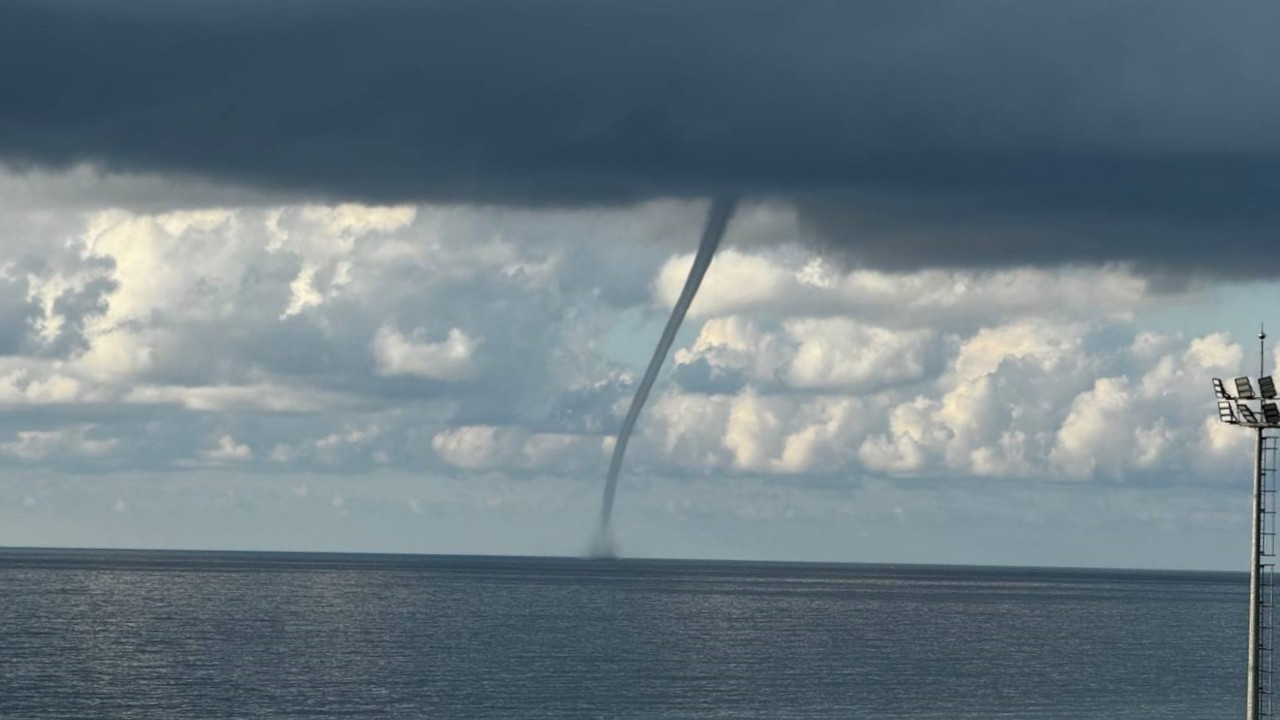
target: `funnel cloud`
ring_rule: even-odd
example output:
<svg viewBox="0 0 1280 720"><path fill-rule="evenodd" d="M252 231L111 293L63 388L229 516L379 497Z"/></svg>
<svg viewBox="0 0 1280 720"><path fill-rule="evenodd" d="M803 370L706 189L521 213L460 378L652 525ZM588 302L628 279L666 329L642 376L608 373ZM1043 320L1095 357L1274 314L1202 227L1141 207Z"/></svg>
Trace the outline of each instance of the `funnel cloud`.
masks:
<svg viewBox="0 0 1280 720"><path fill-rule="evenodd" d="M735 197L716 197L711 202L702 237L684 286L675 304L617 435L606 478L598 529L592 544L591 554L596 557L609 557L615 554L611 524L618 480L627 446L641 411L652 389L653 385L724 234L737 202Z"/></svg>

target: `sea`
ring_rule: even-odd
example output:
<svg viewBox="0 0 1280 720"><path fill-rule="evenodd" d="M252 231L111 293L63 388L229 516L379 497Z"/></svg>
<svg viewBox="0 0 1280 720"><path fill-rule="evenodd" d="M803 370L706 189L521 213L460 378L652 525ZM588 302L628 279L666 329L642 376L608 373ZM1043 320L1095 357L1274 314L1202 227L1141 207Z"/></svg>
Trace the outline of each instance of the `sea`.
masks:
<svg viewBox="0 0 1280 720"><path fill-rule="evenodd" d="M657 560L274 553L0 549L0 719L458 718L813 719L1220 719L1243 715L1248 580L1240 573Z"/></svg>

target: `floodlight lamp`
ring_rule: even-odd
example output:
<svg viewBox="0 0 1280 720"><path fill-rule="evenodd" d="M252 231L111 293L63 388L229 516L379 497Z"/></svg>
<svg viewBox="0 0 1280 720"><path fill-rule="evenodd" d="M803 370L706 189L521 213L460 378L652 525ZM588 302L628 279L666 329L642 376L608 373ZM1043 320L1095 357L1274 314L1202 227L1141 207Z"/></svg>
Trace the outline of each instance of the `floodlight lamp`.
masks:
<svg viewBox="0 0 1280 720"><path fill-rule="evenodd" d="M1261 404L1264 422L1270 425L1280 425L1280 410L1275 403L1265 402Z"/></svg>
<svg viewBox="0 0 1280 720"><path fill-rule="evenodd" d="M1237 407L1241 421L1247 424L1258 424L1257 418L1252 409L1246 403L1237 403Z"/></svg>
<svg viewBox="0 0 1280 720"><path fill-rule="evenodd" d="M1251 381L1248 377L1238 377L1234 380L1237 391L1237 396L1242 399L1254 399L1256 396L1253 389Z"/></svg>
<svg viewBox="0 0 1280 720"><path fill-rule="evenodd" d="M1221 400L1235 399L1230 395L1229 395L1225 389L1223 382L1220 378L1214 378L1212 379L1215 397Z"/></svg>
<svg viewBox="0 0 1280 720"><path fill-rule="evenodd" d="M1271 376L1264 376L1259 378L1258 382L1260 393L1263 398L1271 399L1276 397L1276 388L1274 380Z"/></svg>
<svg viewBox="0 0 1280 720"><path fill-rule="evenodd" d="M1225 400L1218 401L1219 418L1221 422L1234 424L1238 422L1230 402Z"/></svg>

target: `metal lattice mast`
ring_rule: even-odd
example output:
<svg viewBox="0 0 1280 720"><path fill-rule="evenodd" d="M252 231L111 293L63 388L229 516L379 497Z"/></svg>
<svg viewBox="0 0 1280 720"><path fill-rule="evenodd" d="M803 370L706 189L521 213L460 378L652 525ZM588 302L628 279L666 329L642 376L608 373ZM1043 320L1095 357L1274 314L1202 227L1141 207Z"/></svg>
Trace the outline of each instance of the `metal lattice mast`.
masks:
<svg viewBox="0 0 1280 720"><path fill-rule="evenodd" d="M1277 436L1266 434L1265 429L1258 428L1259 444L1257 454L1259 511L1258 552L1256 605L1257 643L1255 672L1257 717L1274 717L1275 594L1276 540L1276 458Z"/></svg>
<svg viewBox="0 0 1280 720"><path fill-rule="evenodd" d="M1256 427L1250 584L1248 680L1246 712L1248 720L1273 716L1274 708L1275 545L1276 527L1276 437L1268 434L1266 427Z"/></svg>

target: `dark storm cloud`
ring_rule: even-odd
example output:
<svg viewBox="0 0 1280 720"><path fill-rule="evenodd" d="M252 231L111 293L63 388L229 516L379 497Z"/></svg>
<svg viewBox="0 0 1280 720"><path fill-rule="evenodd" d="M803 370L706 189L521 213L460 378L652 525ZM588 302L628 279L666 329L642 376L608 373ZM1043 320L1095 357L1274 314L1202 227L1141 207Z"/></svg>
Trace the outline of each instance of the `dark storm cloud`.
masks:
<svg viewBox="0 0 1280 720"><path fill-rule="evenodd" d="M1205 247L1248 253L1278 245L1280 172L1279 4L1262 0L1082 0L826 2L812 0L282 1L7 1L0 16L0 158L21 165L59 166L87 161L115 170L177 173L325 198L578 204L725 192L800 198L803 217L832 241L850 240L871 263L902 265L1152 259L1168 237L1186 237L1187 253L1165 256L1171 266L1213 261Z"/></svg>

